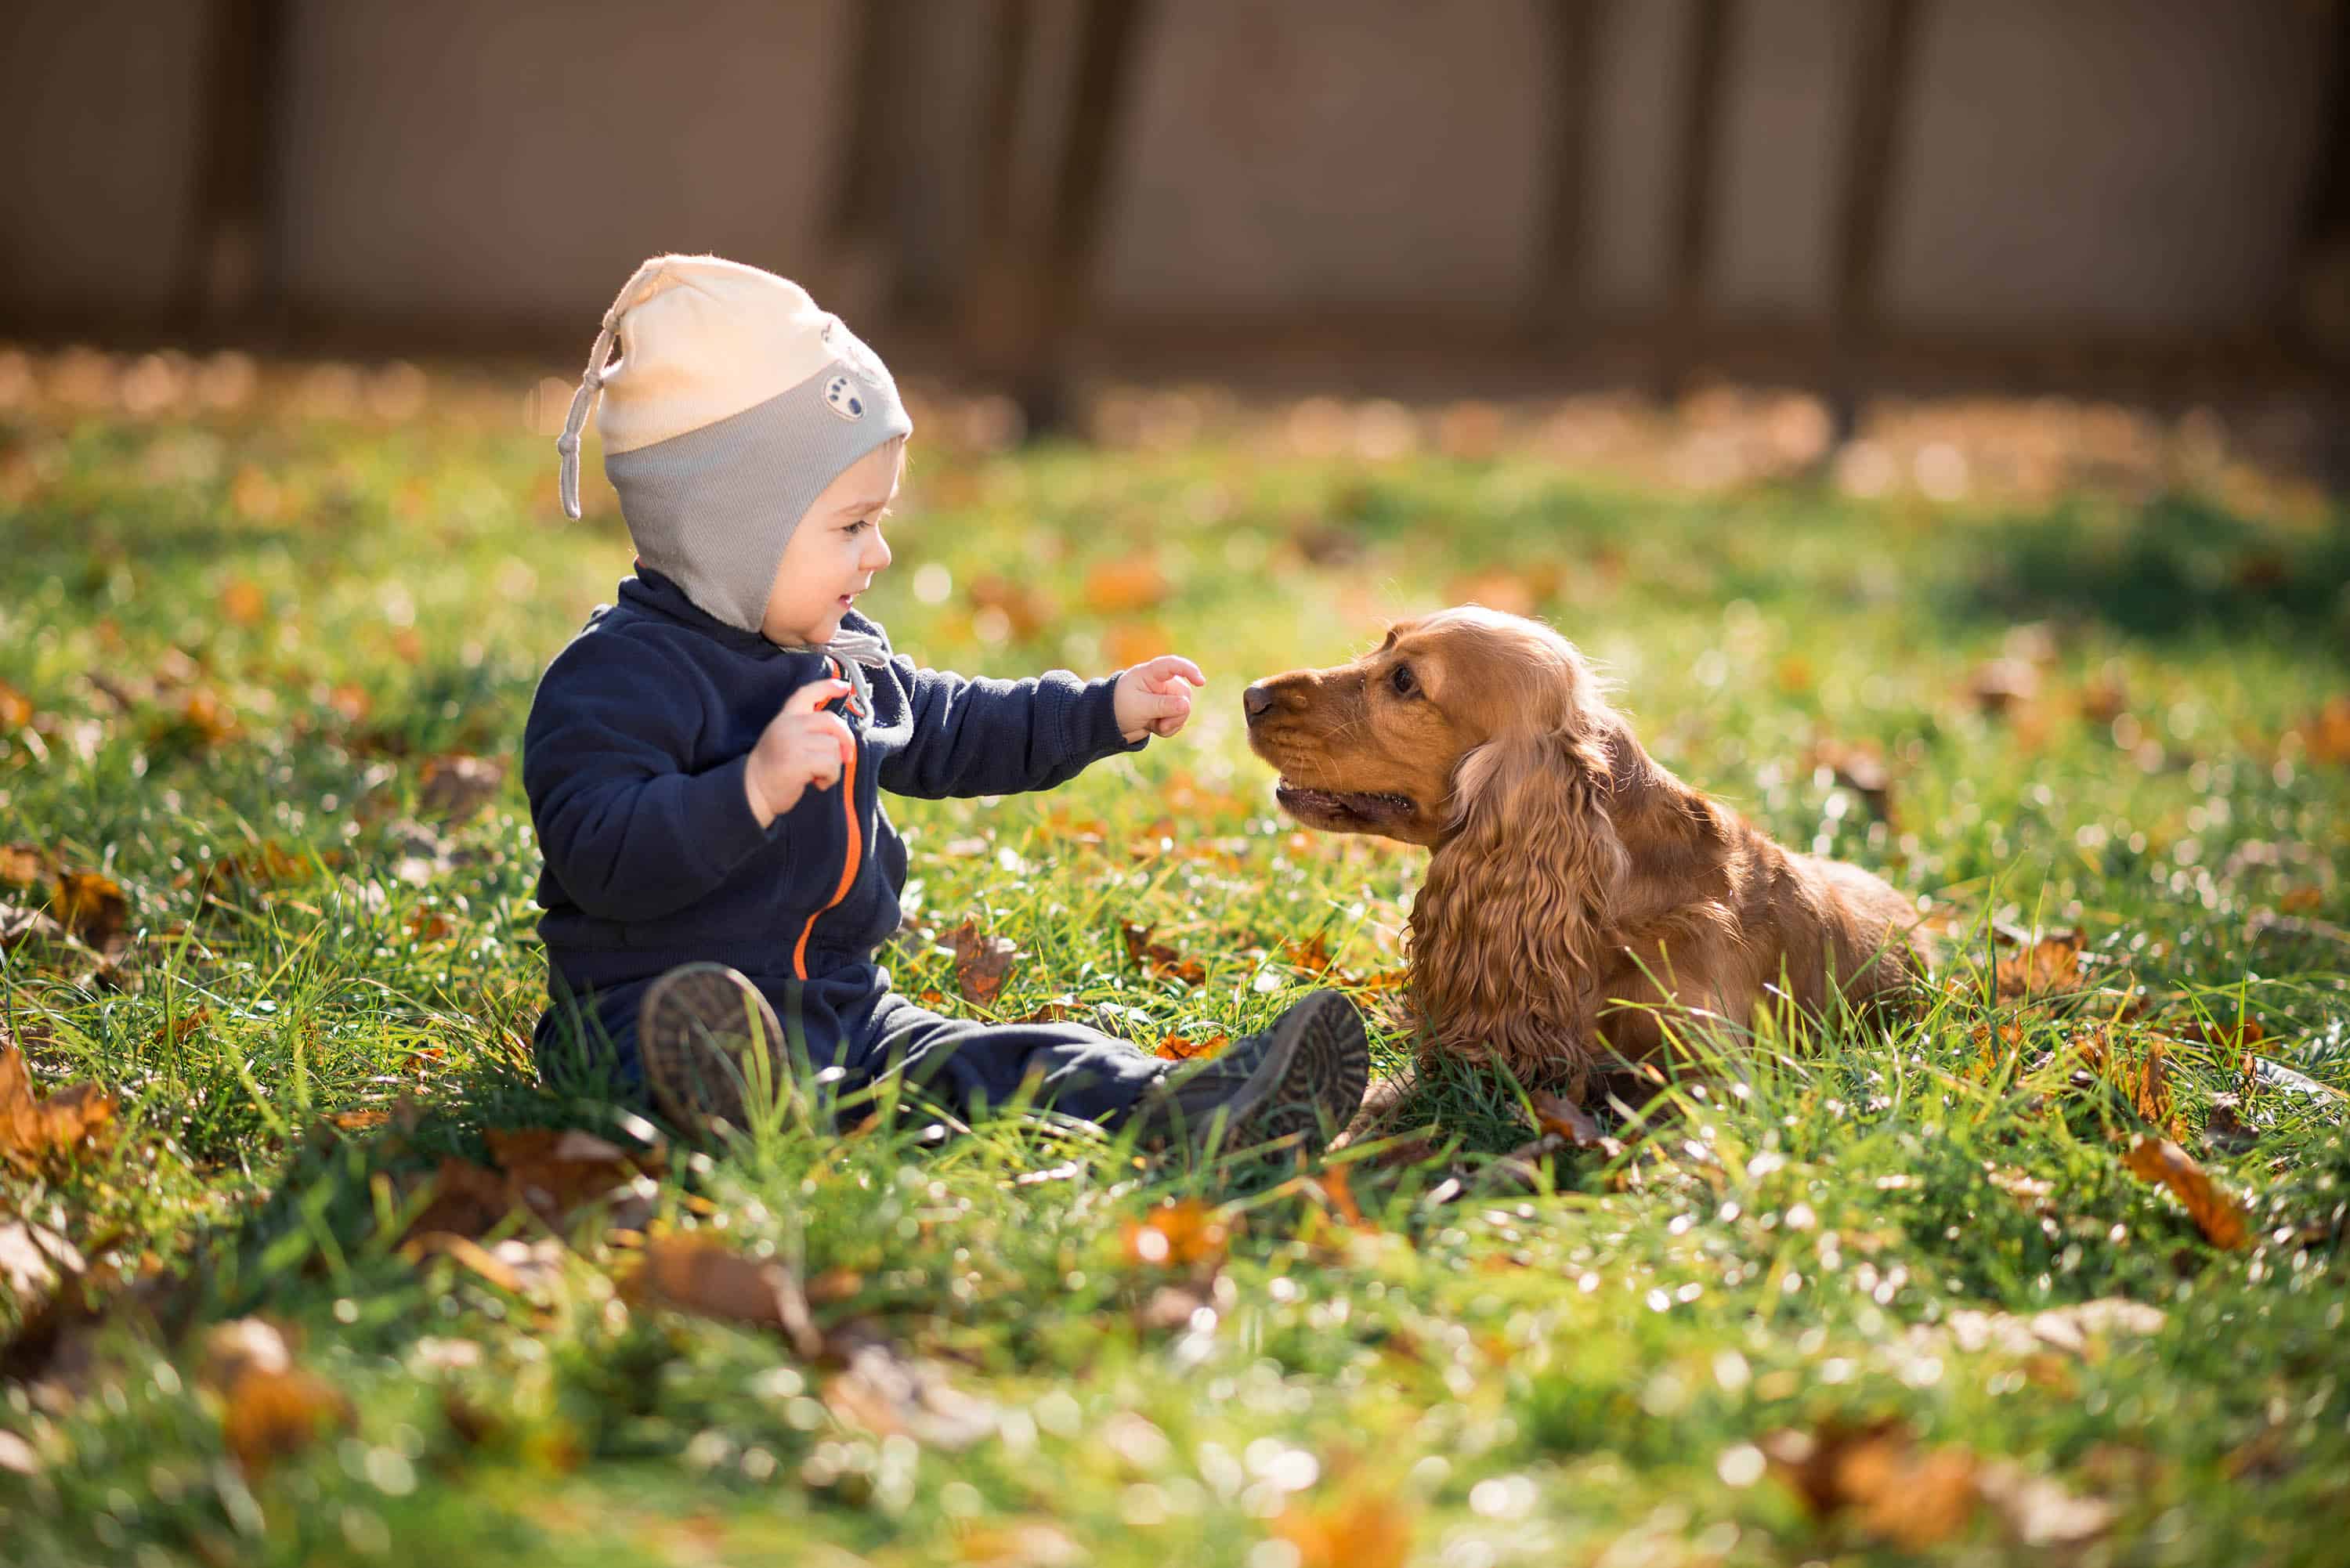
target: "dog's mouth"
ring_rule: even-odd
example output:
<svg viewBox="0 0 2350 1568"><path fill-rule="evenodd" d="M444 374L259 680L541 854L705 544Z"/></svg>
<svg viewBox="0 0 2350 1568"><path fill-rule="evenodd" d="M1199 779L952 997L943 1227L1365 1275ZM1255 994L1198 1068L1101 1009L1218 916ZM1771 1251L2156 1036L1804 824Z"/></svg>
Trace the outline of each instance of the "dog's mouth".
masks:
<svg viewBox="0 0 2350 1568"><path fill-rule="evenodd" d="M1287 812L1312 825L1336 827L1368 826L1396 823L1411 817L1418 808L1409 795L1387 792L1347 792L1299 786L1284 779L1276 784L1275 799Z"/></svg>

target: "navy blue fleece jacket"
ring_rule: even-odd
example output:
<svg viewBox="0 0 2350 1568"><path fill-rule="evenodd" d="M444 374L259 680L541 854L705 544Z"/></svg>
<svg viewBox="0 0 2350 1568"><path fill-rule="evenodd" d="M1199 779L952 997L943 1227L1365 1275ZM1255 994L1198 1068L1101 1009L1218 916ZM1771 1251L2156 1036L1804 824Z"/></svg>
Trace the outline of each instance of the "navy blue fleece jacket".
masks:
<svg viewBox="0 0 2350 1568"><path fill-rule="evenodd" d="M897 929L908 855L879 804L879 790L931 799L1050 788L1108 754L1139 748L1122 740L1115 718L1114 677L1087 682L1060 671L1024 680L974 680L919 668L903 655L868 670L871 712L835 703L857 736L856 763L837 786L806 789L793 809L762 829L746 799L743 774L754 742L795 689L829 674L824 655L787 650L708 616L664 576L641 569L556 657L540 680L524 735L523 776L545 861L540 929L552 967L573 991L610 990L696 960L729 963L756 979L803 979L866 960ZM851 612L849 628L879 629Z"/></svg>

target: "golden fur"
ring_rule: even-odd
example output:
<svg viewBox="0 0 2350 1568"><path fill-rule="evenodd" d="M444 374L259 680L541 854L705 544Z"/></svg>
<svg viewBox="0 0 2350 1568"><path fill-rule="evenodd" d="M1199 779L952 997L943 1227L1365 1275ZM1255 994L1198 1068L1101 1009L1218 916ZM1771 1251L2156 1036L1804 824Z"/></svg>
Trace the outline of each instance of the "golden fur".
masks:
<svg viewBox="0 0 2350 1568"><path fill-rule="evenodd" d="M1411 989L1426 1033L1440 1050L1503 1061L1521 1080L1582 1096L1603 1048L1636 1062L1659 1048L1669 1012L1698 1012L1736 1029L1750 1025L1762 1006L1827 1016L1837 994L1857 1008L1906 997L1919 962L1911 940L1917 909L1883 880L1856 867L1787 850L1656 763L1605 698L1584 656L1546 626L1471 606L1395 626L1378 649L1336 669L1295 670L1256 683L1245 697L1252 748L1283 774L1277 798L1295 818L1318 828L1382 835L1434 850L1410 919Z"/></svg>

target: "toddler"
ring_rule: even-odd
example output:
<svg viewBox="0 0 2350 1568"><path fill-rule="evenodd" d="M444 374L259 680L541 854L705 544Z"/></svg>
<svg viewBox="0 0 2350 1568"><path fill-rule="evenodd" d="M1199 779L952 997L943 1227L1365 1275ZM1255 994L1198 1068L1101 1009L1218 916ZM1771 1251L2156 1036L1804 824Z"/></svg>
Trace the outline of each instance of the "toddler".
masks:
<svg viewBox="0 0 2350 1568"><path fill-rule="evenodd" d="M538 890L551 1001L535 1033L542 1064L606 1040L620 1072L679 1125L743 1121L745 1093L798 1069L827 1070L845 1094L894 1073L962 1114L1018 1096L1110 1127L1138 1117L1149 1139L1237 1148L1292 1135L1314 1147L1357 1110L1368 1077L1362 1024L1350 1001L1319 991L1212 1061L1180 1069L1079 1023L993 1024L946 1018L895 995L876 949L897 930L908 855L880 803L881 791L931 798L1051 788L1097 760L1180 731L1203 677L1190 660L1169 655L1091 682L1059 670L1024 680L972 680L917 667L853 604L893 558L882 531L912 425L888 370L869 348L791 281L717 257L667 255L646 262L608 311L559 443L564 510L577 518L577 446L592 407L637 557L634 573L551 663L537 688L524 738L523 776L546 865Z"/></svg>

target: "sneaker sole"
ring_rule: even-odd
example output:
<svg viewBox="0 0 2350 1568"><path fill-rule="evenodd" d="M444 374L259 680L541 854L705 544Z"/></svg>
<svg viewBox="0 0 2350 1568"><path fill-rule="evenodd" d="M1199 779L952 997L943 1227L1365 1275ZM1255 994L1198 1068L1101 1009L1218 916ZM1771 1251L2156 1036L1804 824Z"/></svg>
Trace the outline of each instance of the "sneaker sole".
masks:
<svg viewBox="0 0 2350 1568"><path fill-rule="evenodd" d="M1212 1117L1194 1135L1195 1147L1205 1147L1222 1124L1221 1145L1227 1151L1295 1138L1308 1153L1318 1152L1355 1115L1367 1088L1369 1066L1364 1027L1359 1012L1346 996L1326 991L1308 999L1286 1016L1264 1062L1222 1117ZM1310 1095L1305 1099L1286 1096L1274 1102L1275 1092L1302 1079Z"/></svg>
<svg viewBox="0 0 2350 1568"><path fill-rule="evenodd" d="M658 978L639 1004L638 1043L646 1082L662 1114L684 1127L713 1117L743 1127L746 1074L741 1057L755 1044L765 1049L770 1064L779 1063L783 1030L771 1006L744 976L725 965L704 963L677 967Z"/></svg>

